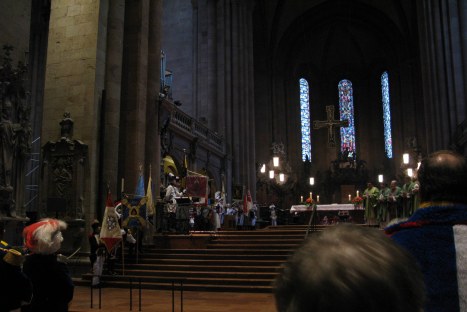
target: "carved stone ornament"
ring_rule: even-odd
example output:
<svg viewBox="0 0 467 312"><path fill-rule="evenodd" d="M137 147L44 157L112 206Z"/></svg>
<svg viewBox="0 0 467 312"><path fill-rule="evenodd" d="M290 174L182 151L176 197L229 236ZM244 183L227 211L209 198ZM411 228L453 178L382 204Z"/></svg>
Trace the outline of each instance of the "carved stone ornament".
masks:
<svg viewBox="0 0 467 312"><path fill-rule="evenodd" d="M28 99L29 95L25 88L25 84L27 69L23 63L19 62L15 68L12 63L11 52L14 47L5 45L3 48L3 61L0 66L0 107L1 111L0 124L0 216L16 217L16 209L17 201L23 197L22 193L24 189L24 178L27 158L31 149L31 141L30 106Z"/></svg>
<svg viewBox="0 0 467 312"><path fill-rule="evenodd" d="M73 127L74 123L69 113L65 113L64 117L60 123L61 129L61 138L57 141L48 141L43 147L42 178L42 190L41 192L43 209L42 214L51 217L58 217L66 219L78 219L83 218L83 208L85 173L85 166L88 155L88 146L79 140L72 139Z"/></svg>

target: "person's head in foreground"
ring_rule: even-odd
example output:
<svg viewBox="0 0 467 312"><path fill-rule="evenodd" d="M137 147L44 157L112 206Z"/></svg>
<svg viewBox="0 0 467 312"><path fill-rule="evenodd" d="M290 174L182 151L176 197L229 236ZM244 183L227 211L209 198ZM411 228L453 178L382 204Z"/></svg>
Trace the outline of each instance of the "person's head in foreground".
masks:
<svg viewBox="0 0 467 312"><path fill-rule="evenodd" d="M282 312L301 312L310 311L325 312L340 311L417 312L422 311L424 300L424 284L422 275L414 259L380 231L369 227L346 225L339 225L312 236L299 248L282 269L274 284L274 288L277 311Z"/></svg>
<svg viewBox="0 0 467 312"><path fill-rule="evenodd" d="M431 154L422 160L420 167L417 173L418 180L420 184L420 194L422 202L450 202L467 204L467 194L465 186L467 178L467 162L465 157L455 152L447 150L441 150Z"/></svg>

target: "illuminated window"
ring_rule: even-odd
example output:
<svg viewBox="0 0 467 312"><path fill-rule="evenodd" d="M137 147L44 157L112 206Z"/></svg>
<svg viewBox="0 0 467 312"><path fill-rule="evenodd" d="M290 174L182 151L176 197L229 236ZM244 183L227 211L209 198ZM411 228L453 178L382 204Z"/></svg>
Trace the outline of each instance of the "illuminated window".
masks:
<svg viewBox="0 0 467 312"><path fill-rule="evenodd" d="M340 127L341 149L341 153L348 152L349 157L355 155L356 149L354 118L353 95L352 83L348 80L344 80L346 79L340 81L338 85L339 101L340 120L349 120L349 127Z"/></svg>
<svg viewBox="0 0 467 312"><path fill-rule="evenodd" d="M388 74L385 70L381 76L382 99L383 111L384 135L385 151L387 158L393 158L392 149L391 123L390 99L389 92L389 85Z"/></svg>
<svg viewBox="0 0 467 312"><path fill-rule="evenodd" d="M311 162L311 145L310 120L309 97L309 87L308 83L305 79L301 78L299 81L300 89L300 98L301 120L301 127L302 149L302 160L304 161L308 158Z"/></svg>

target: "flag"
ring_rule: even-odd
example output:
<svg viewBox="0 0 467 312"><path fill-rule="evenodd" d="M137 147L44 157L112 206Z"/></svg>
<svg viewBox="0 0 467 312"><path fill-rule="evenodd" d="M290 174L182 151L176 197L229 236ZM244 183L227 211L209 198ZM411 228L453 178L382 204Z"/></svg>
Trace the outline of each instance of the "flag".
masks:
<svg viewBox="0 0 467 312"><path fill-rule="evenodd" d="M184 154L183 166L181 171L181 175L180 175L182 179L181 180L180 187L186 189L187 187L188 166L188 161L187 156L188 155Z"/></svg>
<svg viewBox="0 0 467 312"><path fill-rule="evenodd" d="M224 177L222 177L221 195L221 199L223 204L225 205L226 203L226 199L225 184Z"/></svg>
<svg viewBox="0 0 467 312"><path fill-rule="evenodd" d="M106 204L102 225L100 234L100 238L104 243L109 253L122 239L122 236L120 227L118 221L118 216L115 211L115 208L112 201L111 192L109 191L107 195Z"/></svg>
<svg viewBox="0 0 467 312"><path fill-rule="evenodd" d="M188 173L188 162L186 154L184 156L184 167L186 172L186 176Z"/></svg>
<svg viewBox="0 0 467 312"><path fill-rule="evenodd" d="M146 226L147 214L147 197L145 196L144 183L144 179L142 174L140 174L135 191L134 195L130 198L124 198L121 202L123 206L122 221L122 226L130 228L136 228L141 229Z"/></svg>
<svg viewBox="0 0 467 312"><path fill-rule="evenodd" d="M143 174L140 174L137 183L136 188L134 193L135 197L136 198L140 198L145 196L145 190L144 179Z"/></svg>
<svg viewBox="0 0 467 312"><path fill-rule="evenodd" d="M203 198L207 196L207 188L208 184L207 177L205 176L191 175L193 176L187 176L186 179L186 194L187 196Z"/></svg>
<svg viewBox="0 0 467 312"><path fill-rule="evenodd" d="M155 207L153 197L153 186L151 174L150 175L148 185L146 193L147 201L146 208L147 206L147 214L148 216L156 214L155 213Z"/></svg>
<svg viewBox="0 0 467 312"><path fill-rule="evenodd" d="M243 213L246 215L252 209L253 205L252 199L249 189L245 194L243 206Z"/></svg>

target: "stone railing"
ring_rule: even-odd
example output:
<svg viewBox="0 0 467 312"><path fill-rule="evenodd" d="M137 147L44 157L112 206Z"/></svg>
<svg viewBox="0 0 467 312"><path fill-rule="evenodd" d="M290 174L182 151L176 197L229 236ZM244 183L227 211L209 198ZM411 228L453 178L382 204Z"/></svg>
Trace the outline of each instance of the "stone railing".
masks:
<svg viewBox="0 0 467 312"><path fill-rule="evenodd" d="M224 142L223 137L216 133L181 110L176 106L168 100L163 100L163 106L168 112L169 110L171 116L170 121L171 126L173 126L181 130L197 137L201 139L206 143L220 152L224 154Z"/></svg>

